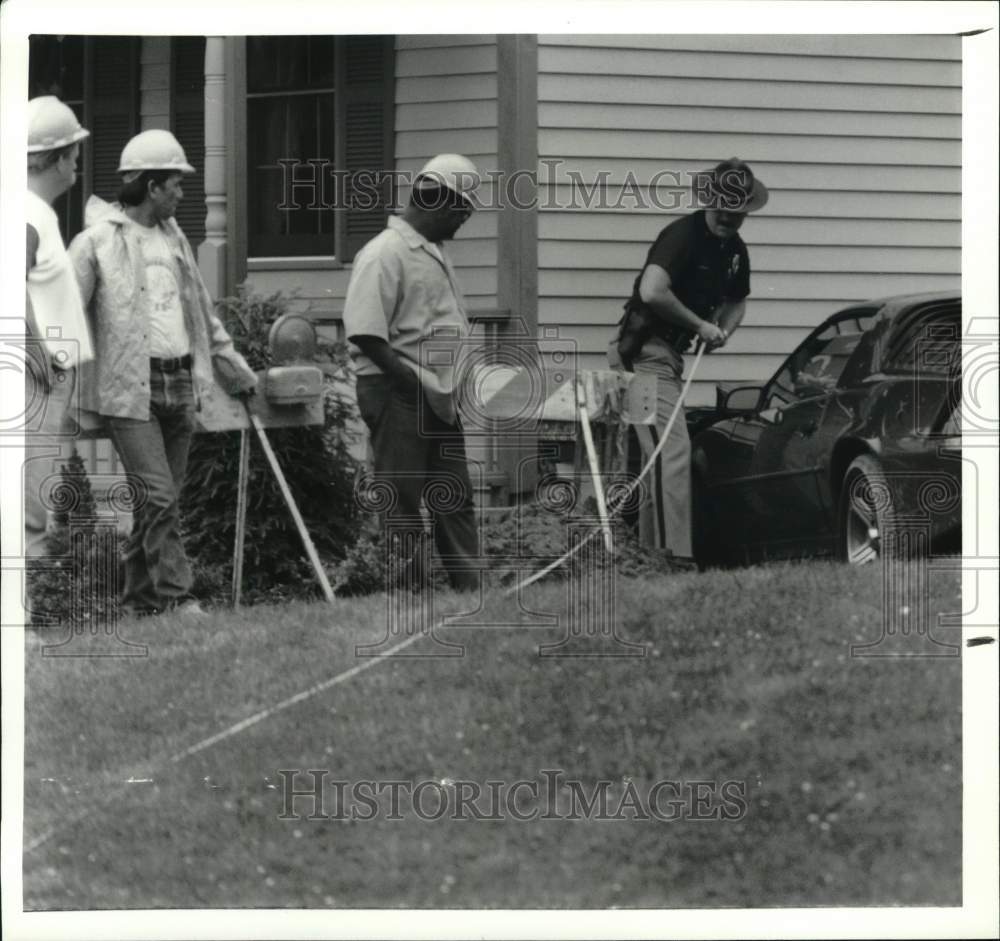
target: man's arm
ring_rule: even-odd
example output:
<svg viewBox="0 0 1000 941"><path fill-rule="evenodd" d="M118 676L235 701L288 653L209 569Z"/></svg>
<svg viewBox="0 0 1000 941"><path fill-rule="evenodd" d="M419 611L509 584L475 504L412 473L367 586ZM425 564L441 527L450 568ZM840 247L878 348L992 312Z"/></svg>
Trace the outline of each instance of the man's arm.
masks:
<svg viewBox="0 0 1000 941"><path fill-rule="evenodd" d="M710 348L722 345L726 340L721 328L703 319L684 305L671 289L671 278L667 271L658 265L650 263L644 269L639 288L640 297L656 317L670 325L683 327L693 332Z"/></svg>
<svg viewBox="0 0 1000 941"><path fill-rule="evenodd" d="M37 257L37 251L40 240L37 230L28 222L26 225L26 277L35 265Z"/></svg>
<svg viewBox="0 0 1000 941"><path fill-rule="evenodd" d="M727 338L739 327L744 318L746 310L746 298L735 301L727 301L722 304L717 313L716 322L725 331Z"/></svg>
<svg viewBox="0 0 1000 941"><path fill-rule="evenodd" d="M77 235L70 244L68 252L75 274L82 304L85 312L89 315L91 302L96 287L97 277L97 264L92 240L86 230Z"/></svg>
<svg viewBox="0 0 1000 941"><path fill-rule="evenodd" d="M419 379L414 371L408 367L405 363L383 338L371 335L362 334L349 337L350 341L354 343L382 372L391 377L395 384L403 390L416 391L420 385Z"/></svg>
<svg viewBox="0 0 1000 941"><path fill-rule="evenodd" d="M344 323L346 338L352 343L402 390L415 391L421 386L418 376L391 347L388 341L390 319L398 304L402 290L402 265L396 254L387 249L379 252L366 252L356 259L345 300Z"/></svg>
<svg viewBox="0 0 1000 941"><path fill-rule="evenodd" d="M36 262L38 248L40 239L37 231L29 222L26 233L26 279L30 273ZM40 336L38 328L30 298L26 291L26 302L25 315L28 328L29 336L36 337Z"/></svg>

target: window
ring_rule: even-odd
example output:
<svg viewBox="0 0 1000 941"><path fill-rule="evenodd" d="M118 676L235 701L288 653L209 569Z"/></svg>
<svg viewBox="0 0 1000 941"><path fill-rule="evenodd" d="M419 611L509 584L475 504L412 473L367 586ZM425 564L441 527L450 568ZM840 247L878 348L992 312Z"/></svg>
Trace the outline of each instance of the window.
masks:
<svg viewBox="0 0 1000 941"><path fill-rule="evenodd" d="M332 256L348 262L359 247L384 227L392 194L388 177L379 187L378 198L362 206L356 191L345 185L345 176L360 170L376 173L392 170L393 44L389 37L276 36L247 38L247 166L248 248L250 257Z"/></svg>
<svg viewBox="0 0 1000 941"><path fill-rule="evenodd" d="M53 94L70 107L84 125L84 38L77 36L31 36L29 50L29 98ZM68 240L82 228L83 187L79 183L87 178L88 147L83 145L78 161L78 184L57 199L53 207L57 214L64 240Z"/></svg>
<svg viewBox="0 0 1000 941"><path fill-rule="evenodd" d="M176 220L195 250L205 237L206 205L204 184L205 144L205 62L206 40L203 36L175 37L171 40L171 61L173 100L172 130L184 149L189 163L195 168L195 173L186 175L183 180L184 196L176 212Z"/></svg>
<svg viewBox="0 0 1000 941"><path fill-rule="evenodd" d="M849 361L861 342L866 326L866 319L871 316L871 311L859 312L841 318L806 340L790 357L768 386L765 408L778 408L833 391L837 386Z"/></svg>
<svg viewBox="0 0 1000 941"><path fill-rule="evenodd" d="M885 344L883 361L885 371L893 373L946 376L960 372L961 349L961 302L955 301L926 303L900 313L893 319Z"/></svg>

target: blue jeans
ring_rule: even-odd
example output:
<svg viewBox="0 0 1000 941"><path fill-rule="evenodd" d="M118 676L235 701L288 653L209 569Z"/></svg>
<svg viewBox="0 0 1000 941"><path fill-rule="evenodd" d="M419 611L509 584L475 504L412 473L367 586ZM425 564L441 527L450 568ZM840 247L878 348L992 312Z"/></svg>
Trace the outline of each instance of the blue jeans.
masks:
<svg viewBox="0 0 1000 941"><path fill-rule="evenodd" d="M150 416L148 420L112 417L108 420L112 438L126 472L144 482L146 492L134 514L132 530L125 549L125 579L123 602L126 606L145 612L167 609L190 598L193 577L180 534L179 500L195 425L192 378L189 370L165 373L153 368L150 374Z"/></svg>

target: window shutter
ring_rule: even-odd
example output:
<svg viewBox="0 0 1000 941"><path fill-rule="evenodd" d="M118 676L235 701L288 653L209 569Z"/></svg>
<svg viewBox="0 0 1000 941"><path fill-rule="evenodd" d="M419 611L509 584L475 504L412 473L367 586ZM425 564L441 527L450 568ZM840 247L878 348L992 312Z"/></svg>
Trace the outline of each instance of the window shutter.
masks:
<svg viewBox="0 0 1000 941"><path fill-rule="evenodd" d="M394 97L394 41L392 37L379 36L348 37L344 44L340 105L342 118L338 124L344 143L343 167L349 176L359 171L376 173L394 170L393 135ZM385 227L393 195L390 177L378 186L377 204L367 208L349 208L345 214L342 261L351 261L359 249ZM367 199L372 202L372 188L370 184L359 193L351 186L347 187L348 206L356 199Z"/></svg>
<svg viewBox="0 0 1000 941"><path fill-rule="evenodd" d="M89 192L109 201L115 199L121 183L117 170L122 150L129 139L138 132L139 118L138 96L139 80L139 39L135 37L100 37L90 40L89 56L90 70L90 87L85 109L85 124L92 133L87 142L92 156L89 179Z"/></svg>
<svg viewBox="0 0 1000 941"><path fill-rule="evenodd" d="M176 219L192 246L196 247L205 237L206 204L204 182L205 142L204 77L206 37L175 37L172 41L173 132L183 147L189 163L195 168L195 173L184 177L183 184L184 197L177 210Z"/></svg>
<svg viewBox="0 0 1000 941"><path fill-rule="evenodd" d="M81 124L86 126L84 107L85 87L85 39L81 36L32 35L29 39L29 99L41 95L55 95L72 108ZM78 162L79 183L54 201L53 207L59 219L60 228L67 245L82 228L82 212L85 183L89 178L90 146L89 140L81 147Z"/></svg>

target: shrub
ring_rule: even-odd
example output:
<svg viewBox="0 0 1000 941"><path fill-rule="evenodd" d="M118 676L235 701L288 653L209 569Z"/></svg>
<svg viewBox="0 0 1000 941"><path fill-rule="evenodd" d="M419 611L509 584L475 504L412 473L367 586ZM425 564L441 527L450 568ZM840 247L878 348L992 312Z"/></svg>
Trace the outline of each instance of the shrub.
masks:
<svg viewBox="0 0 1000 941"><path fill-rule="evenodd" d="M47 536L47 557L29 560L27 576L28 617L33 626L67 627L76 619L95 621L113 618L118 601L115 593L108 593L100 582L107 584L110 574L105 570L109 555L116 567L117 584L120 592L122 576L119 558L125 537L117 532L113 523L99 522L95 500L84 462L74 447L73 453L60 470L61 480L51 493L54 502L53 525ZM109 548L104 540L114 540L114 546Z"/></svg>
<svg viewBox="0 0 1000 941"><path fill-rule="evenodd" d="M347 425L353 415L353 402L341 391L349 379L349 363L345 344L320 341L317 363L324 371L324 426L268 429L268 437L320 557L328 566L336 563L356 541L361 522L353 494L356 466L349 452ZM221 601L228 600L231 585L240 443L240 432L196 435L191 452L181 504L185 541L196 575L195 594ZM315 595L319 589L296 528L254 431L250 428L251 446L243 575L245 601L276 600ZM272 362L267 340L270 325L288 309L288 299L279 293L265 298L242 291L239 296L225 300L222 315L235 344L254 370L266 369Z"/></svg>

